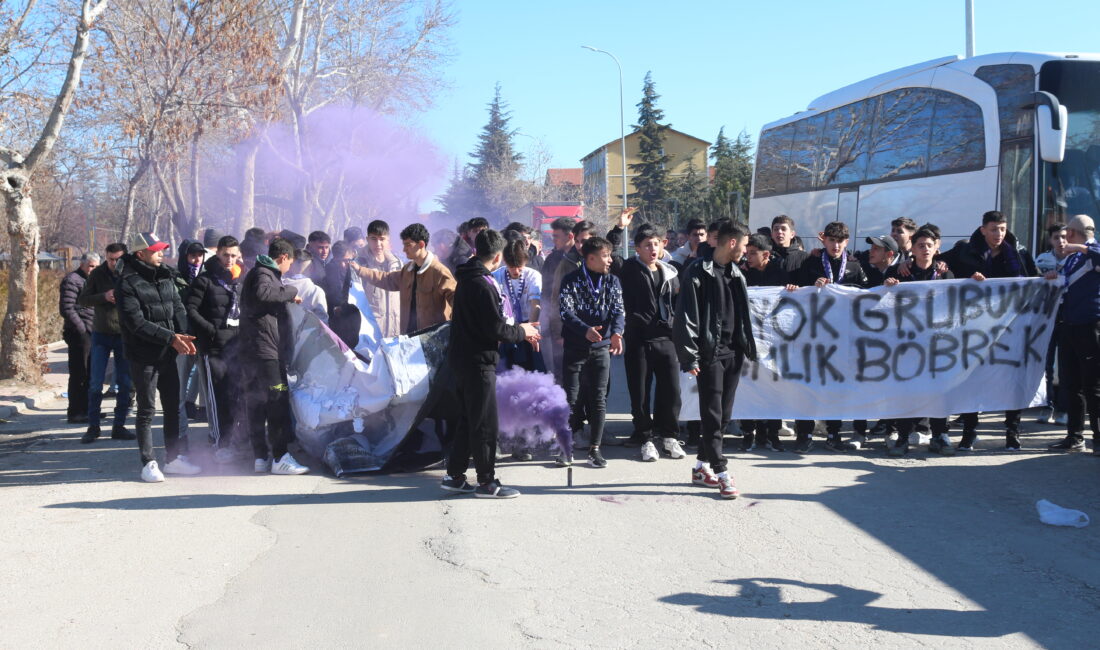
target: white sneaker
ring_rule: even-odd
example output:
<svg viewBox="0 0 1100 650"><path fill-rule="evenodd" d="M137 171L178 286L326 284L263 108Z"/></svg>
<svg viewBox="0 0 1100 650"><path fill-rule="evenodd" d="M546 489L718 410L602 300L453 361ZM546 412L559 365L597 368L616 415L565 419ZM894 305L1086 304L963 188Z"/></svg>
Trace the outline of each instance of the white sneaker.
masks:
<svg viewBox="0 0 1100 650"><path fill-rule="evenodd" d="M141 477L143 481L152 483L165 481L164 475L159 468L156 461L151 461L142 468Z"/></svg>
<svg viewBox="0 0 1100 650"><path fill-rule="evenodd" d="M230 464L235 462L238 458L237 453L232 448L224 447L216 450L214 454L215 461L219 464Z"/></svg>
<svg viewBox="0 0 1100 650"><path fill-rule="evenodd" d="M784 437L794 436L795 432L793 428L788 425L786 421L781 421L781 426L779 430L779 436Z"/></svg>
<svg viewBox="0 0 1100 650"><path fill-rule="evenodd" d="M201 473L202 469L198 466L190 462L186 455L180 455L164 467L163 471L168 474L191 475L195 475Z"/></svg>
<svg viewBox="0 0 1100 650"><path fill-rule="evenodd" d="M652 441L646 441L641 448L641 458L643 462L653 462L658 460L658 453L656 447Z"/></svg>
<svg viewBox="0 0 1100 650"><path fill-rule="evenodd" d="M681 459L687 456L682 448L679 441L675 438L663 438L663 446L666 453L673 459Z"/></svg>
<svg viewBox="0 0 1100 650"><path fill-rule="evenodd" d="M300 475L309 472L309 468L297 462L291 454L287 451L271 468L271 473L279 475Z"/></svg>
<svg viewBox="0 0 1100 650"><path fill-rule="evenodd" d="M257 458L254 462L254 473L269 473L272 469L272 459L270 458L263 459Z"/></svg>

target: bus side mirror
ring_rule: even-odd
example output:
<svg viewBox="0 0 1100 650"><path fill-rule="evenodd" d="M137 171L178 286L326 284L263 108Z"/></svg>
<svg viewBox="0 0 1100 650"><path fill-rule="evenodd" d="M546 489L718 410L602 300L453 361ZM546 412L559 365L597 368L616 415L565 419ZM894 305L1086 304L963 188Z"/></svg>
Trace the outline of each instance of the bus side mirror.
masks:
<svg viewBox="0 0 1100 650"><path fill-rule="evenodd" d="M1043 91L1034 92L1035 126L1040 157L1043 161L1054 163L1061 163L1064 158L1068 120L1067 109L1061 105L1053 94Z"/></svg>

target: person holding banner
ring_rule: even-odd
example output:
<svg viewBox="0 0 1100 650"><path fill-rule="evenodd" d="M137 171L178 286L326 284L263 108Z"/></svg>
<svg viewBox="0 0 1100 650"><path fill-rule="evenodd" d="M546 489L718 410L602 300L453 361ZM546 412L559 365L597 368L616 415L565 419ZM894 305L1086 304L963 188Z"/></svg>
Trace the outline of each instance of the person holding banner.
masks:
<svg viewBox="0 0 1100 650"><path fill-rule="evenodd" d="M1084 451L1083 433L1086 410L1092 432L1093 455L1100 456L1100 246L1095 238L1095 223L1088 215L1077 215L1067 225L1063 253L1068 254L1061 271L1066 287L1061 313L1062 319L1059 347L1060 384L1068 401L1067 436L1062 441L1048 447L1053 451Z"/></svg>
<svg viewBox="0 0 1100 650"><path fill-rule="evenodd" d="M291 415L286 363L288 342L282 337L287 325L287 304L302 304L294 286L283 286L280 276L291 267L294 255L294 246L286 239L274 239L269 246L267 256L258 255L256 266L246 275L241 288L241 364L245 374L247 419L254 455L254 472L287 475L300 475L308 472L309 468L297 462L287 448L294 434L290 429Z"/></svg>
<svg viewBox="0 0 1100 650"><path fill-rule="evenodd" d="M235 460L231 444L234 423L238 415L239 378L235 376L239 367L235 353L240 315L240 296L239 281L242 275L241 254L238 240L232 236L223 236L217 243L215 255L205 262L203 271L192 283L184 302L191 332L195 337L195 344L208 376L207 387L208 420L216 448L215 460L220 463L228 463Z"/></svg>
<svg viewBox="0 0 1100 650"><path fill-rule="evenodd" d="M831 283L864 288L868 287L868 279L861 265L847 249L850 238L849 227L842 222L830 222L819 236L824 246L819 255L808 255L800 270L801 286L813 286L819 288ZM827 420L825 424L827 433L826 448L835 451L849 451L861 448L866 428L866 420L854 422L860 444L855 444L843 441L840 434L841 420ZM797 420L795 452L805 453L813 448L812 436L815 426L814 420ZM795 290L799 287L792 283L787 286L787 290Z"/></svg>
<svg viewBox="0 0 1100 650"><path fill-rule="evenodd" d="M408 335L450 320L452 310L455 280L450 270L428 247L430 236L424 224L412 223L400 232L404 254L411 261L399 270L386 272L369 268L351 260L349 265L364 281L383 289L399 292L401 309L401 333Z"/></svg>
<svg viewBox="0 0 1100 650"><path fill-rule="evenodd" d="M772 239L764 234L758 233L750 236L747 242L743 272L747 286L786 286L788 275L780 259L772 257ZM758 445L773 451L787 451L780 440L780 433L783 424L782 420L774 419L762 420L741 420L741 427L744 434L741 447L742 452L753 451Z"/></svg>
<svg viewBox="0 0 1100 650"><path fill-rule="evenodd" d="M935 257L939 250L940 236L937 231L929 228L920 228L911 239L911 248L912 258L908 274L899 274L897 266L891 266L886 272L883 284L887 286L894 286L902 282L918 282L954 279L950 271L939 272L936 264ZM951 442L946 414L944 416L928 418L932 434L928 450L947 456L953 455L956 451ZM898 432L897 440L887 450L889 455L896 457L904 456L908 450L910 434L916 430L920 422L920 418L903 418L892 421Z"/></svg>
<svg viewBox="0 0 1100 650"><path fill-rule="evenodd" d="M975 230L968 241L959 241L952 250L941 256L957 279L969 277L980 282L990 278L1037 277L1038 273L1032 256L1007 229L1007 218L999 211L989 211L983 214L981 227ZM1019 430L1021 410L1016 409L1005 411L1006 450L1015 451L1020 449ZM972 451L977 437L978 413L962 414L963 434L957 446L958 451Z"/></svg>
<svg viewBox="0 0 1100 650"><path fill-rule="evenodd" d="M728 222L719 227L715 248L688 269L686 280L682 285L674 323L674 337L681 368L697 378L701 419L701 437L696 465L692 472L692 484L717 487L722 498L733 499L740 495L727 469L727 461L723 453L723 430L730 417L744 359L756 360L757 356L745 279L737 267L737 261L743 257L748 239L748 231L739 224Z"/></svg>

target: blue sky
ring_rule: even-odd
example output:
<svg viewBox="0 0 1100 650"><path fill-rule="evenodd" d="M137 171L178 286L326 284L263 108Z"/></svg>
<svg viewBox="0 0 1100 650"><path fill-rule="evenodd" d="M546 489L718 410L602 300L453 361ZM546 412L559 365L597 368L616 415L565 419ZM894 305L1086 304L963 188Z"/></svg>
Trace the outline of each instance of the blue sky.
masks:
<svg viewBox="0 0 1100 650"><path fill-rule="evenodd" d="M618 74L611 58L580 47L590 45L615 53L623 67L627 130L636 119L644 74L651 70L667 120L676 129L712 141L722 125L730 136L745 128L755 141L761 125L803 109L816 96L884 71L965 51L964 0L926 0L919 2L848 0L827 2L794 0L788 2L612 0L537 2L525 0L455 0L458 23L451 33L456 52L443 73L449 86L439 92L435 108L413 120L447 160L465 162L487 117L486 106L498 81L512 112L512 125L523 135L515 140L520 151L536 146L550 151L553 167L580 167L579 158L619 135ZM976 0L976 53L1007 51L1100 52L1100 3L1096 0L1049 0L1040 3L1017 0Z"/></svg>

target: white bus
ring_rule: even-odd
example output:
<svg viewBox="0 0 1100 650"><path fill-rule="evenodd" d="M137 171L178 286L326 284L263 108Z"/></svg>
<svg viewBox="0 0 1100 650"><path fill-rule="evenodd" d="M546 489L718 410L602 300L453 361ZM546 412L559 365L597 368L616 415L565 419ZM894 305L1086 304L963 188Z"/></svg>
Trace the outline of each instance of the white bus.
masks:
<svg viewBox="0 0 1100 650"><path fill-rule="evenodd" d="M1077 213L1100 219L1100 54L999 53L966 58L948 57L903 68L844 87L814 100L805 111L766 125L759 136L750 210L752 228L769 225L775 215L790 215L807 249L817 246L816 235L828 222L839 220L850 225L853 248L865 247L864 237L889 233L891 220L907 215L919 224L930 222L942 228L945 249L955 241L970 236L986 210L1005 212L1010 230L1034 253L1046 248L1043 228Z"/></svg>

